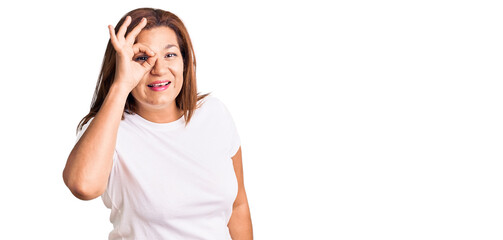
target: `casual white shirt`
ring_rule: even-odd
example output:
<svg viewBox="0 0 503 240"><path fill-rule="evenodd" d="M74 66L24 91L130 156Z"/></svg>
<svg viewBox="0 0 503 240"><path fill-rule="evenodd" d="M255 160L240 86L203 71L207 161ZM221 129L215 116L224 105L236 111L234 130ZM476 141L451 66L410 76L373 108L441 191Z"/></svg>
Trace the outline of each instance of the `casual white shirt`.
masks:
<svg viewBox="0 0 503 240"><path fill-rule="evenodd" d="M231 239L227 225L231 215L233 203L237 195L238 187L231 157L235 155L240 145L240 138L232 118L226 106L218 99L210 95L202 100L202 106L196 110L189 124L185 127L184 117L169 123L153 123L136 114L126 114L119 126L112 168L108 182L108 187L101 197L106 207L111 209L110 221L114 226L109 235L109 240L150 239L167 239L171 240L182 239L212 239L216 240ZM79 139L91 121L89 121L78 134L77 139Z"/></svg>

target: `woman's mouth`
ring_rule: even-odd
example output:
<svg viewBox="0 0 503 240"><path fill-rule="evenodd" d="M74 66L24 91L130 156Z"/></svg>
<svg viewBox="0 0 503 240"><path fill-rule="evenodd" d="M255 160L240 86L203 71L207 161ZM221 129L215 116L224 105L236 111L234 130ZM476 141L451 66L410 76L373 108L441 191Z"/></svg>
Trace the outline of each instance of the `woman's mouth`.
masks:
<svg viewBox="0 0 503 240"><path fill-rule="evenodd" d="M146 85L152 90L155 91L162 91L167 89L171 82L172 81L167 81L169 82L163 82L150 84Z"/></svg>

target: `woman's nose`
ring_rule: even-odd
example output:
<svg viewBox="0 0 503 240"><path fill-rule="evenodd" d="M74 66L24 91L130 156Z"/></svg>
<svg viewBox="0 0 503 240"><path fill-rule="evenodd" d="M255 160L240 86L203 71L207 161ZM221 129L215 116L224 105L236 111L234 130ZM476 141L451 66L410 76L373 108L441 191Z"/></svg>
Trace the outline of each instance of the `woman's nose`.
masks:
<svg viewBox="0 0 503 240"><path fill-rule="evenodd" d="M168 70L168 66L167 63L164 62L163 59L157 58L154 64L154 65L151 70L151 74L156 75L161 75L165 74Z"/></svg>

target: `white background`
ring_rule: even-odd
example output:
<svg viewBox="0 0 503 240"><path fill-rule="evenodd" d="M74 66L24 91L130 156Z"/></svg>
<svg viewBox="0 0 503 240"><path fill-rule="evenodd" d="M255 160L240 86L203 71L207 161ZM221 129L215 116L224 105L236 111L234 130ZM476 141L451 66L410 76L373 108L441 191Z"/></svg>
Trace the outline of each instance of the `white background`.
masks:
<svg viewBox="0 0 503 240"><path fill-rule="evenodd" d="M0 239L106 239L112 228L108 210L100 198L83 202L73 196L63 183L62 171L75 141L75 127L88 111L108 37L107 25L116 23L127 12L138 7L154 7L172 11L184 21L192 38L197 58L199 92L211 92L225 103L234 117L242 142L245 184L251 210L255 239L503 239L502 149L503 139L502 89L503 39L503 8L494 1L334 1L257 1L164 1L102 1L93 4L70 1L19 1L1 4L1 47L0 190Z"/></svg>

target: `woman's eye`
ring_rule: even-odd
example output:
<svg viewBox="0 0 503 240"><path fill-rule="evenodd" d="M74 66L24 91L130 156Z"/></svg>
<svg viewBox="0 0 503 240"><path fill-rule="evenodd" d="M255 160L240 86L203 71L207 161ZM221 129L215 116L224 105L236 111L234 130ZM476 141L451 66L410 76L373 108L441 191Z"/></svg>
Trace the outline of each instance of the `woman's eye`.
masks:
<svg viewBox="0 0 503 240"><path fill-rule="evenodd" d="M135 61L145 61L149 58L146 56L140 56L136 58L135 57Z"/></svg>
<svg viewBox="0 0 503 240"><path fill-rule="evenodd" d="M173 57L178 56L174 53L169 53L165 56L168 57Z"/></svg>

